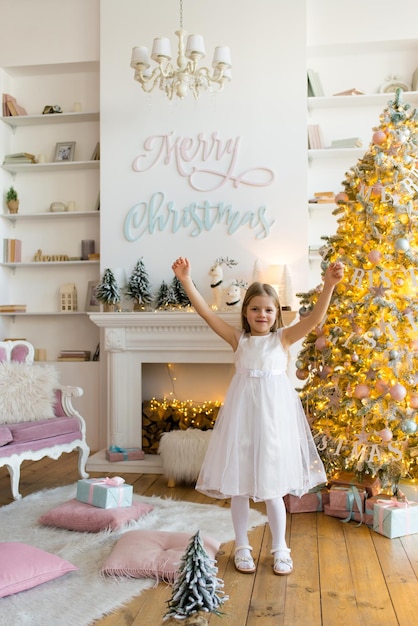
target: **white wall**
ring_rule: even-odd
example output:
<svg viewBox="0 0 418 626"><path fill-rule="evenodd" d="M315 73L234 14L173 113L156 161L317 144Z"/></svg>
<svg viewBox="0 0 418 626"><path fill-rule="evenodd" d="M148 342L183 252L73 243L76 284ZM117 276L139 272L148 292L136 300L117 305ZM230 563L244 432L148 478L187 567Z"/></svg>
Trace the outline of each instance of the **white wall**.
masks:
<svg viewBox="0 0 418 626"><path fill-rule="evenodd" d="M154 36L164 35L171 39L173 56L177 56L175 31L179 27L178 4L172 1L101 0L101 180L102 200L101 267L124 267L129 273L137 259L142 256L155 292L163 280L172 281L171 262L179 255L187 255L192 261L195 282L207 298L211 299L208 274L209 268L217 257L227 256L239 262L237 268L225 271L225 278L237 278L251 282L256 258L265 264L288 263L295 288L306 288L307 246L306 198L306 155L305 2L289 3L283 0L264 0L258 4L248 0L185 0L184 5L184 29L204 35L207 55L205 61L211 65L213 47L222 43L232 48L232 82L218 95L203 94L197 102L190 96L182 101L169 102L158 92L147 96L133 79L133 71L129 65L132 45L147 45L150 50ZM180 175L172 155L168 164L162 162L142 173L134 172L131 165L136 157L145 153L144 144L152 135L169 135L173 139L191 138L194 142L200 133L208 140L215 131L223 141L241 139L233 174L238 176L248 169L266 168L274 173L274 180L268 186L258 187L242 184L236 186L230 181L215 189L221 178L216 176L198 179L208 186L207 192L193 189L188 178ZM147 232L136 241L128 242L124 235L124 222L129 211L136 204L148 205L157 192L164 193L164 204L159 214L166 215L168 201L180 212L192 203L229 204L241 215L266 206L266 219L274 223L265 237L255 237L263 229L243 227L230 235L224 223L194 237L190 226L174 232L170 221L163 231ZM184 166L189 170L193 167L227 171L227 159L205 161L198 157ZM250 172L247 179L254 180L255 172Z"/></svg>

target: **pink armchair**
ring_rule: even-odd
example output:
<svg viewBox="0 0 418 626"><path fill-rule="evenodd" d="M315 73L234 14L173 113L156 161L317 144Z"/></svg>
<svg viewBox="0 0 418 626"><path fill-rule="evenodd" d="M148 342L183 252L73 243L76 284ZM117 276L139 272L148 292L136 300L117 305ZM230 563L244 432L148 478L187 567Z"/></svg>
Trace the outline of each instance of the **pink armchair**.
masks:
<svg viewBox="0 0 418 626"><path fill-rule="evenodd" d="M46 456L57 460L63 452L79 451L78 468L80 477L88 478L85 467L90 451L86 441L86 426L83 418L72 405L72 398L80 397L84 391L79 387L57 385L57 373L53 367L34 364L34 349L31 343L21 340L0 342L0 467L6 466L10 475L12 496L16 500L22 497L19 492L20 468L23 461L28 460L36 461Z"/></svg>

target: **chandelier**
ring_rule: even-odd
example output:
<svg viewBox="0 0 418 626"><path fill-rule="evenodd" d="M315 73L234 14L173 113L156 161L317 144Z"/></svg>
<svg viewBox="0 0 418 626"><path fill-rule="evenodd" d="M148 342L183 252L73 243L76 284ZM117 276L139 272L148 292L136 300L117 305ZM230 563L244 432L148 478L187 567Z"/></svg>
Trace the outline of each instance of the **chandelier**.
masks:
<svg viewBox="0 0 418 626"><path fill-rule="evenodd" d="M213 69L212 73L207 67L198 67L198 62L205 57L204 41L202 35L189 35L185 46L185 37L188 33L183 28L183 1L180 0L180 29L174 32L178 38L178 54L176 67L171 61L171 53L170 40L162 36L154 39L150 60L146 46L133 47L130 66L135 70L134 79L139 82L144 92L149 93L156 87L163 91L170 100L175 96L183 99L190 90L196 100L201 93L207 90L214 92L220 91L226 83L230 81L231 56L229 46L219 46L215 48L212 65ZM151 59L158 65L151 69Z"/></svg>

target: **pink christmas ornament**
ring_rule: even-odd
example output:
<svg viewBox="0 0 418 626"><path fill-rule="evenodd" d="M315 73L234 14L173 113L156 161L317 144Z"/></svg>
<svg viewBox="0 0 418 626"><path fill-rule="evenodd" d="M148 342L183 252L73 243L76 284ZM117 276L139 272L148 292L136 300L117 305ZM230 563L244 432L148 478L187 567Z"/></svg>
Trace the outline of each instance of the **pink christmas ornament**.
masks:
<svg viewBox="0 0 418 626"><path fill-rule="evenodd" d="M367 257L370 262L374 264L378 264L381 260L382 256L382 253L378 250L372 250L368 253Z"/></svg>
<svg viewBox="0 0 418 626"><path fill-rule="evenodd" d="M353 394L356 398L361 399L369 397L370 393L370 389L369 388L366 384L362 383L360 383L354 388L354 392Z"/></svg>
<svg viewBox="0 0 418 626"><path fill-rule="evenodd" d="M344 192L339 192L335 197L335 201L337 204L341 202L342 203L346 203L350 200L349 199L348 195Z"/></svg>
<svg viewBox="0 0 418 626"><path fill-rule="evenodd" d="M376 183L376 184L372 186L371 193L371 197L375 198L379 198L380 197L382 193L383 185L380 183Z"/></svg>
<svg viewBox="0 0 418 626"><path fill-rule="evenodd" d="M409 401L408 402L410 407L414 409L418 409L418 395L413 394L409 397Z"/></svg>
<svg viewBox="0 0 418 626"><path fill-rule="evenodd" d="M392 399L396 401L400 401L404 399L406 395L407 392L405 388L402 384L398 383L395 383L391 388L389 392Z"/></svg>
<svg viewBox="0 0 418 626"><path fill-rule="evenodd" d="M382 130L378 130L372 134L372 142L377 145L380 145L384 143L387 137L384 131Z"/></svg>
<svg viewBox="0 0 418 626"><path fill-rule="evenodd" d="M323 336L318 337L318 338L315 342L315 346L318 351L323 351L327 346L327 342L328 344L326 337L322 335Z"/></svg>
<svg viewBox="0 0 418 626"><path fill-rule="evenodd" d="M299 380L303 380L307 379L309 375L309 371L305 369L297 369L296 372L296 376Z"/></svg>
<svg viewBox="0 0 418 626"><path fill-rule="evenodd" d="M384 443L386 443L392 440L393 436L393 435L392 431L388 428L387 427L378 432L378 433Z"/></svg>

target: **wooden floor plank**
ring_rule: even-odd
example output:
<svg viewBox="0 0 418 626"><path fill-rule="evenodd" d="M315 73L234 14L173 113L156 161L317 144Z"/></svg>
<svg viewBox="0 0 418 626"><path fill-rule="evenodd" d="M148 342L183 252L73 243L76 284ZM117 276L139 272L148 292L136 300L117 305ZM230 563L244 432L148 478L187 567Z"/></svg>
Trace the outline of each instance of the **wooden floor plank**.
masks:
<svg viewBox="0 0 418 626"><path fill-rule="evenodd" d="M335 624L348 624L352 626L360 626L361 622L359 618L355 594L342 521L337 518L317 513L318 531L318 543L322 608L322 626L335 626Z"/></svg>
<svg viewBox="0 0 418 626"><path fill-rule="evenodd" d="M380 564L371 535L370 529L364 525L358 526L353 521L343 525L353 581L361 623L370 626L394 626L398 625L385 579L382 573Z"/></svg>
<svg viewBox="0 0 418 626"><path fill-rule="evenodd" d="M315 514L308 513L292 514L290 529L290 545L294 566L294 571L287 579L285 615L286 617L285 624L296 624L300 626L319 626L321 622L321 614L318 560L317 525Z"/></svg>
<svg viewBox="0 0 418 626"><path fill-rule="evenodd" d="M268 525L262 525L250 532L250 540L254 548L253 554L258 562L256 575L246 575L236 572L233 563L234 541L223 544L217 558L218 574L225 584L225 591L230 597L225 607L225 617L208 616L210 626L335 626L340 623L349 626L408 626L417 623L418 607L418 534L390 540L364 526L358 527L353 523L344 524L338 519L326 516L322 513L288 515L287 535L295 566L294 572L288 577L274 576L272 572L271 539ZM171 595L171 587L161 583L156 587L145 591L114 613L97 621L95 626L169 626L162 618L166 610L166 603ZM23 463L20 489L24 497L39 490L75 483L78 479L78 453L63 454L58 460L46 459ZM170 489L162 475L119 473L114 473L122 476L134 489L136 494L212 504L229 509L229 500L214 500L199 493L191 486L179 485ZM0 507L13 501L10 489L10 479L6 468L0 468ZM252 507L265 514L265 504L252 502ZM92 473L91 477L100 477L99 473Z"/></svg>

